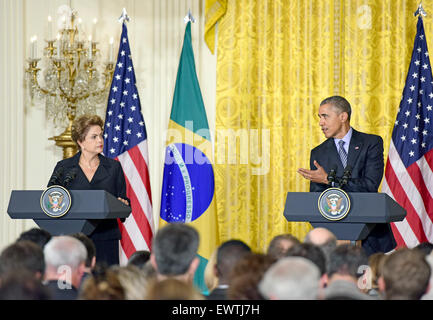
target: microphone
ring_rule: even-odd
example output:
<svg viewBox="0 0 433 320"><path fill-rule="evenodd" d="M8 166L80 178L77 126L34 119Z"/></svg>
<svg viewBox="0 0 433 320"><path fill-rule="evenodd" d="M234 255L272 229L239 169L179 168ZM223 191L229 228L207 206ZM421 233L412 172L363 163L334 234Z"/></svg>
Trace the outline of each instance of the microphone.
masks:
<svg viewBox="0 0 433 320"><path fill-rule="evenodd" d="M336 173L337 167L335 164L331 169L327 177L328 183L329 184L331 184L335 182L336 180Z"/></svg>
<svg viewBox="0 0 433 320"><path fill-rule="evenodd" d="M349 164L345 169L343 175L341 179L341 187L347 184L349 179L351 178L351 174L352 168Z"/></svg>
<svg viewBox="0 0 433 320"><path fill-rule="evenodd" d="M61 184L60 182L63 175L64 169L64 168L60 166L60 167L57 168L52 175L48 183L48 186L57 185Z"/></svg>
<svg viewBox="0 0 433 320"><path fill-rule="evenodd" d="M77 168L72 168L67 174L66 172L65 179L63 181L63 186L66 188L75 178L77 174Z"/></svg>

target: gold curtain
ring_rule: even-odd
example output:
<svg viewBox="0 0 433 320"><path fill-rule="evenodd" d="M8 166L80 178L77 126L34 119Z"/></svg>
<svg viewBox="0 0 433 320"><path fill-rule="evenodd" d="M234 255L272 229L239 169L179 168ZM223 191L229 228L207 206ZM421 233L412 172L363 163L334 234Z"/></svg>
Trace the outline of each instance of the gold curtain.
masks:
<svg viewBox="0 0 433 320"><path fill-rule="evenodd" d="M357 130L380 135L385 141L385 161L390 138L405 81L416 31L417 18L413 14L420 2L403 0L366 1L346 0L321 1L228 0L226 13L219 21L218 34L215 166L218 221L221 241L234 238L245 240L254 250L264 251L273 236L288 232L302 240L311 227L308 223L288 223L283 216L286 192L308 191L308 182L295 173L298 167L309 167L310 149L325 140L318 125L317 109L321 100L335 94L345 96L352 105L353 113L351 124ZM424 7L430 15L424 21L427 36L432 33L433 3L425 3Z"/></svg>

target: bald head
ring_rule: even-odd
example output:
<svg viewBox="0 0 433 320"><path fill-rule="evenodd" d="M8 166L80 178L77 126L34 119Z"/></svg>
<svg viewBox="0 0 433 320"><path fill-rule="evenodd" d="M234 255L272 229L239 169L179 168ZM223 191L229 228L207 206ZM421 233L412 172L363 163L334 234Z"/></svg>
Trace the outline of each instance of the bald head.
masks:
<svg viewBox="0 0 433 320"><path fill-rule="evenodd" d="M330 255L337 246L337 238L332 232L325 228L315 228L309 232L306 236L304 240L305 243L313 244L319 247L323 252L325 256L328 265L330 259Z"/></svg>
<svg viewBox="0 0 433 320"><path fill-rule="evenodd" d="M314 245L321 246L329 242L332 242L337 240L335 235L327 229L325 228L316 228L312 230L305 236L304 242L314 244Z"/></svg>

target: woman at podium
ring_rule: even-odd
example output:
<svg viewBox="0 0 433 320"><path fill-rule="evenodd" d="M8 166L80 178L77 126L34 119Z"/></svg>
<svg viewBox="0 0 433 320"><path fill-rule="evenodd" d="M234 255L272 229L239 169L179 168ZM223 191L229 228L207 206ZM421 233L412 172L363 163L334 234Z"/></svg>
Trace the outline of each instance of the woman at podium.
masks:
<svg viewBox="0 0 433 320"><path fill-rule="evenodd" d="M73 141L78 145L79 152L71 158L65 159L58 162L49 181L48 186L55 185L60 185L70 190L104 190L110 193L129 206L129 200L126 196L126 184L121 164L117 161L106 157L101 154L103 150L104 143L103 132L103 121L98 115L82 115L73 122L71 135ZM89 237L93 240L96 248L96 262L105 262L109 265L115 264L119 264L119 242L121 235L118 226L117 221L113 219L101 221Z"/></svg>

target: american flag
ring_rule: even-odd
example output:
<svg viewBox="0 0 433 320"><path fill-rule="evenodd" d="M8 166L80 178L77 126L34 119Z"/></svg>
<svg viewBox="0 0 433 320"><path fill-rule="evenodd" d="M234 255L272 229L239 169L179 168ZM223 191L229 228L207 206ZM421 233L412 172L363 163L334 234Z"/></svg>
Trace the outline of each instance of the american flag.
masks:
<svg viewBox="0 0 433 320"><path fill-rule="evenodd" d="M398 246L413 247L420 243L428 241L433 243L433 171L433 83L431 67L422 18L418 17L417 29L412 56L400 105L393 130L388 157L385 170L385 178L381 189L407 210L407 217L402 221L391 224Z"/></svg>
<svg viewBox="0 0 433 320"><path fill-rule="evenodd" d="M141 106L136 85L136 81L128 38L126 24L123 23L118 56L110 91L107 107L104 134L104 155L120 161L124 172L127 186L127 195L130 200L132 213L123 224L119 220L119 226L122 236L120 250L120 265L125 264L130 256L137 250L150 250L153 231L152 201L148 166L149 162L148 158L147 137L145 125L141 111Z"/></svg>

